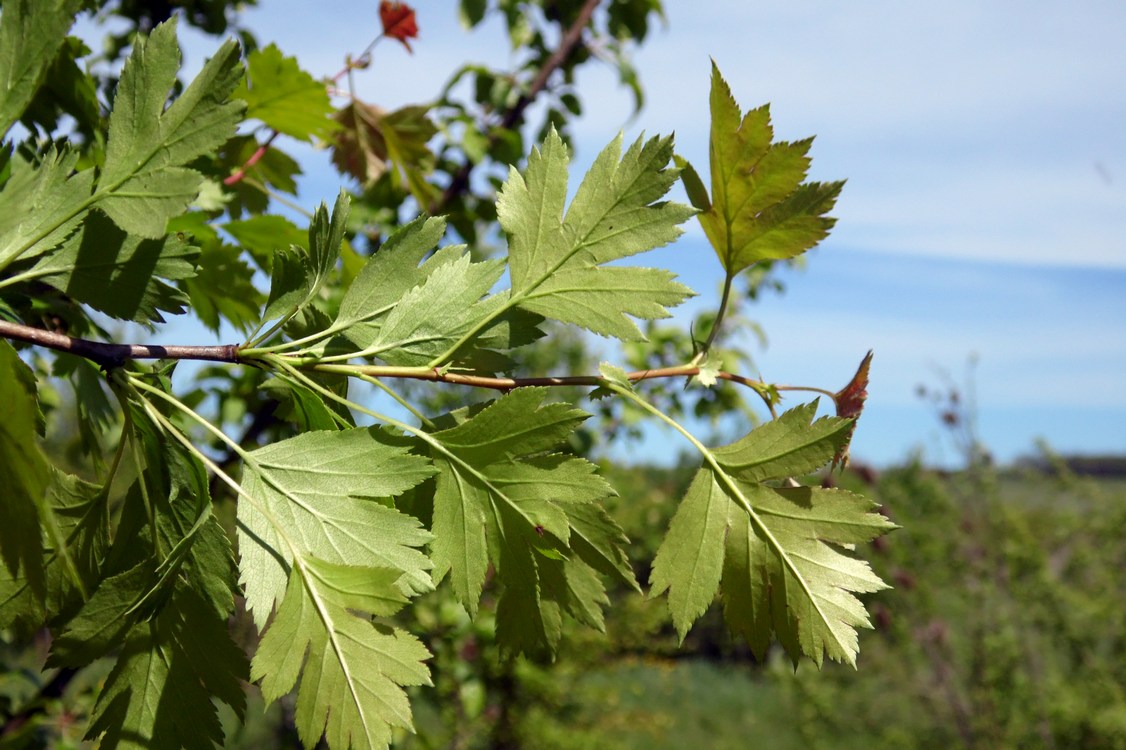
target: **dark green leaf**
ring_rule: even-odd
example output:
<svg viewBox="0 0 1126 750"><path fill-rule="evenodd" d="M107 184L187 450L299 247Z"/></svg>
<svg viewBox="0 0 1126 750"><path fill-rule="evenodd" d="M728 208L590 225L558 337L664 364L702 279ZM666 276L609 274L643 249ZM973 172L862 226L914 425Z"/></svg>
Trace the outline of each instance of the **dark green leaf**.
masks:
<svg viewBox="0 0 1126 750"><path fill-rule="evenodd" d="M0 15L0 89L0 137L6 135L14 122L22 115L51 67L82 4L81 0L7 0Z"/></svg>

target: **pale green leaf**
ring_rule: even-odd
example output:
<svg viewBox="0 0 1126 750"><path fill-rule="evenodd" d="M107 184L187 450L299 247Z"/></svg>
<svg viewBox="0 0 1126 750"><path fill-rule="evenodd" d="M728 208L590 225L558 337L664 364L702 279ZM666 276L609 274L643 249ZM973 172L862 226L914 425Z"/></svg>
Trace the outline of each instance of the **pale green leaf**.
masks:
<svg viewBox="0 0 1126 750"><path fill-rule="evenodd" d="M409 454L378 429L355 429L333 432L310 432L253 451L244 469L242 486L245 494L238 506L241 581L245 588L248 607L260 629L285 591L287 578L296 558L314 556L333 564L392 568L405 572L404 580L413 593L431 590L430 561L417 548L429 542L430 536L414 519L380 503L380 499L400 494L435 473L428 459Z"/></svg>
<svg viewBox="0 0 1126 750"><path fill-rule="evenodd" d="M408 633L376 624L356 612L391 614L405 601L398 570L363 568L329 564L312 557L298 561L292 573L279 611L262 639L252 663L251 679L260 680L264 697L271 702L288 692L301 675L294 717L303 744L312 748L323 734L330 748L386 748L392 740L392 728L412 728L409 700L401 686L431 684L424 661L431 655L421 643Z"/></svg>
<svg viewBox="0 0 1126 750"><path fill-rule="evenodd" d="M758 483L758 479L805 472L830 462L843 420L809 422L816 405L809 405L790 411L774 424L765 425L731 446L704 451L706 466L699 471L675 516L654 563L653 594L668 592L670 609L681 638L709 605L721 580L725 613L731 631L744 636L760 659L774 634L794 661L804 654L820 665L824 656L853 665L858 649L856 628L869 626L867 615L855 594L873 592L887 587L866 564L843 551L895 528L865 498L842 491L806 487L778 488Z"/></svg>
<svg viewBox="0 0 1126 750"><path fill-rule="evenodd" d="M592 583L590 567L636 586L624 554L625 536L597 504L614 491L595 472L595 467L582 459L545 452L562 444L587 414L566 404L544 403L546 388L520 388L476 411L455 426L431 434L441 447L430 450L439 472L434 496L432 557L437 579L449 574L456 597L472 614L476 611L489 562L495 566L503 588L497 611L497 633L502 649L510 653L551 653L561 637L563 612L599 628L605 595L600 582Z"/></svg>
<svg viewBox="0 0 1126 750"><path fill-rule="evenodd" d="M513 303L531 312L581 326L597 333L629 340L644 337L627 315L650 320L669 316L667 310L693 294L687 287L673 281L670 272L652 269L599 267L605 263L668 244L682 232L677 226L693 214L690 208L660 201L676 178L676 171L667 168L673 152L670 139L638 140L621 156L621 135L599 155L580 186L564 217L569 157L565 145L553 129L541 149L533 150L524 175L513 169L497 200L498 217L508 236Z"/></svg>
<svg viewBox="0 0 1126 750"><path fill-rule="evenodd" d="M295 58L284 56L274 43L262 49L252 51L247 58L247 75L233 95L247 103L246 118L260 120L274 130L301 140L310 140L314 137L325 138L333 129L334 123L330 118L333 110L325 85L300 68Z"/></svg>
<svg viewBox="0 0 1126 750"><path fill-rule="evenodd" d="M693 622L711 605L720 581L723 561L723 540L733 515L731 502L707 471L701 470L697 474L681 502L653 563L650 596L656 596L667 591L670 611L682 642Z"/></svg>

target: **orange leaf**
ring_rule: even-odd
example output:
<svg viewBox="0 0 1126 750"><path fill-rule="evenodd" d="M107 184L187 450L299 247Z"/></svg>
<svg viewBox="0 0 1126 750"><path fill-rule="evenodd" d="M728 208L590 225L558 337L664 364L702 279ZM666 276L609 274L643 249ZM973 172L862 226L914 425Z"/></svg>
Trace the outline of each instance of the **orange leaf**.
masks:
<svg viewBox="0 0 1126 750"><path fill-rule="evenodd" d="M387 0L383 0L380 5L379 13L384 35L398 40L406 47L408 51L412 52L408 39L418 38L418 29L414 9L404 3Z"/></svg>

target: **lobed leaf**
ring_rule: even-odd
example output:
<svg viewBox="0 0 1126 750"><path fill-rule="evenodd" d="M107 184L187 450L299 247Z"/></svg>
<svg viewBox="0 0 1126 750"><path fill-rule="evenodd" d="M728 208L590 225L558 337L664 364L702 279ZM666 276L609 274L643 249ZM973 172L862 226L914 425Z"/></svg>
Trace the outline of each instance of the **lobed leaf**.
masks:
<svg viewBox="0 0 1126 750"><path fill-rule="evenodd" d="M273 257L271 287L268 301L262 319L266 321L292 314L308 305L315 297L329 275L336 267L345 235L350 207L350 202L346 193L342 190L337 199L330 217L327 207L322 203L318 208L308 230L308 250L295 246L276 249Z"/></svg>
<svg viewBox="0 0 1126 750"><path fill-rule="evenodd" d="M417 548L430 540L430 535L414 520L379 501L406 491L435 473L429 461L394 443L388 435L376 429L357 428L341 431L307 433L254 450L245 466L242 487L245 494L238 507L241 580L245 589L247 604L259 629L263 628L277 601L284 595L295 560L313 556L333 564L394 568L404 573L403 583L413 593L430 590L433 584L427 572L432 564Z"/></svg>
<svg viewBox="0 0 1126 750"><path fill-rule="evenodd" d="M825 419L808 424L816 405L808 405L789 411L774 422L757 428L736 444L705 452L705 466L699 470L676 513L654 563L651 595L668 592L670 610L681 638L710 604L721 584L725 617L732 632L744 636L758 658L763 658L773 634L795 662L803 653L820 665L824 656L854 665L858 648L856 628L871 626L857 595L887 588L865 562L853 558L841 550L870 540L894 528L865 498L843 491L804 487L774 487L760 483L760 479L807 472L830 461L840 441L846 439L849 420Z"/></svg>
<svg viewBox="0 0 1126 750"><path fill-rule="evenodd" d="M560 637L564 612L596 628L602 625L601 607L608 602L595 570L637 587L623 551L627 541L620 529L596 503L614 492L584 459L547 453L565 440L587 414L564 403L543 404L546 388L520 388L465 417L459 424L430 435L439 444L430 450L439 472L434 497L431 555L437 580L449 574L456 597L474 615L490 561L504 587L497 611L497 633L501 647L509 653L553 651Z"/></svg>
<svg viewBox="0 0 1126 750"><path fill-rule="evenodd" d="M173 103L165 108L169 91L173 88L181 57L176 39L176 17L154 29L148 39L139 36L122 71L109 120L109 131L105 162L98 184L98 205L126 232L150 238L163 237L168 219L184 211L195 198L201 183L201 175L183 165L216 149L232 136L244 110L242 103L227 100L241 77L238 45L233 41L226 41Z"/></svg>
<svg viewBox="0 0 1126 750"><path fill-rule="evenodd" d="M7 0L0 16L0 137L6 135L13 124L21 117L48 73L82 4L81 0Z"/></svg>
<svg viewBox="0 0 1126 750"><path fill-rule="evenodd" d="M827 235L836 220L826 215L834 206L844 182L804 183L810 162L808 154L813 138L795 142L774 142L768 105L742 113L713 61L710 104L712 117L710 151L712 193L709 201L694 171L690 185L695 205L708 207L699 216L700 223L729 276L761 261L793 258L814 246Z"/></svg>
<svg viewBox="0 0 1126 750"><path fill-rule="evenodd" d="M288 692L300 677L294 718L303 745L313 747L323 734L330 748L387 748L392 740L392 727L412 728L409 700L401 686L431 684L425 662L431 655L416 638L396 628L378 625L356 613L392 614L406 602L398 569L360 567L329 563L311 556L297 561L276 617L263 637L252 663L251 679L261 681L264 698L272 702Z"/></svg>
<svg viewBox="0 0 1126 750"><path fill-rule="evenodd" d="M301 140L327 137L334 129L334 123L330 117L334 111L324 83L318 82L309 74L300 68L295 58L285 56L274 43L264 48L252 51L248 54L246 75L233 95L247 103L246 118L260 120L274 130Z"/></svg>
<svg viewBox="0 0 1126 750"><path fill-rule="evenodd" d="M498 218L508 237L513 302L525 310L625 340L644 338L629 316L647 319L668 317L668 310L693 294L687 287L673 281L674 275L663 270L631 268L601 268L606 263L667 244L682 233L678 226L692 214L692 208L660 201L676 178L676 171L666 168L672 154L671 139L638 140L622 156L620 135L595 159L564 216L569 156L561 138L552 129L541 149L533 150L523 175L512 169L497 201Z"/></svg>

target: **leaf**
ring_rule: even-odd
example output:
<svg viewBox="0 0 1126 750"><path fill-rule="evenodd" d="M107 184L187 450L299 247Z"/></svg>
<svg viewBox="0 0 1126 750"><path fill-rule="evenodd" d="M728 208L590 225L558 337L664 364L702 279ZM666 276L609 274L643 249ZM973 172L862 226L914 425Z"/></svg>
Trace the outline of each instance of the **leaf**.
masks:
<svg viewBox="0 0 1126 750"><path fill-rule="evenodd" d="M300 738L306 747L314 746L323 733L330 748L385 748L391 743L391 727L412 728L409 701L401 685L430 685L429 672L424 663L431 655L416 638L396 628L377 625L356 612L386 615L394 613L405 603L399 569L367 568L328 563L311 556L297 562L277 615L263 637L252 663L251 679L260 680L265 700L274 701L289 691L301 674L294 717Z"/></svg>
<svg viewBox="0 0 1126 750"><path fill-rule="evenodd" d="M587 565L636 586L623 554L624 534L608 517L590 509L592 504L614 493L588 461L546 452L561 444L588 415L564 403L542 404L547 388L519 388L475 413L460 424L430 435L440 445L430 451L439 470L434 497L432 557L437 580L449 574L456 597L474 615L490 560L504 586L498 609L498 638L503 649L511 653L553 651L561 634L561 616L564 611L586 623L601 623L600 609L606 600L600 583L591 583Z"/></svg>
<svg viewBox="0 0 1126 750"><path fill-rule="evenodd" d="M427 458L411 455L380 430L359 428L341 431L307 433L252 451L244 469L242 497L238 508L241 581L245 588L247 604L259 629L263 628L277 601L285 594L287 578L297 559L313 556L331 564L394 568L405 573L404 582L411 592L429 591L434 586L427 572L432 564L416 548L428 542L431 536L414 519L380 503L379 499L400 494L435 473Z"/></svg>
<svg viewBox="0 0 1126 750"><path fill-rule="evenodd" d="M265 48L252 51L247 57L247 74L234 93L235 98L244 100L247 105L246 118L260 120L274 130L301 140L327 137L334 129L330 116L334 111L325 86L299 67L296 58L285 56L274 43Z"/></svg>
<svg viewBox="0 0 1126 750"><path fill-rule="evenodd" d="M0 556L12 579L23 576L41 601L45 595L45 579L40 514L46 491L52 477L51 470L38 445L38 426L41 420L34 375L7 341L0 340L0 475L4 478L0 493L0 508L3 521L0 525Z"/></svg>
<svg viewBox="0 0 1126 750"><path fill-rule="evenodd" d="M825 215L833 208L844 182L804 182L810 162L808 154L813 138L795 142L774 142L768 104L743 114L713 61L711 99L711 134L710 157L712 192L709 209L699 215L700 223L729 276L761 261L792 258L814 246L827 235L836 220ZM690 184L694 204L701 206L706 199L700 184Z"/></svg>
<svg viewBox="0 0 1126 750"><path fill-rule="evenodd" d="M847 431L848 421L831 418L808 424L816 405L795 408L731 446L705 452L705 466L697 473L654 560L651 596L668 592L670 610L681 638L711 602L721 581L726 620L732 632L743 635L761 660L774 633L795 663L803 653L820 665L824 656L854 665L858 649L856 627L871 627L857 593L870 593L887 587L866 564L841 551L895 528L864 498L844 491L805 487L781 488L760 484L759 479L806 472L831 461L842 425Z"/></svg>
<svg viewBox="0 0 1126 750"><path fill-rule="evenodd" d="M46 577L46 596L41 600L35 596L27 578L11 576L6 566L0 566L0 628L6 628L17 621L24 629L34 629L48 618L68 613L73 606L84 599L96 588L100 578L100 564L109 541L108 504L98 487L73 476L54 470L52 481L47 490L43 528L45 536L43 555Z"/></svg>
<svg viewBox="0 0 1126 750"><path fill-rule="evenodd" d="M392 178L394 186L404 185L422 205L427 205L427 198L433 197L436 189L425 181L425 176L433 170L435 158L427 145L438 129L428 117L429 108L413 104L389 112L356 99L333 115L340 127L334 135L332 161L338 170L355 178L368 190L393 167Z"/></svg>
<svg viewBox="0 0 1126 750"><path fill-rule="evenodd" d="M673 274L663 270L628 267L602 268L603 264L667 244L682 233L678 226L692 214L691 208L660 201L676 178L676 170L666 169L672 153L671 139L637 140L619 160L622 140L620 135L596 158L564 216L569 156L560 136L552 130L542 148L533 150L524 176L512 169L497 201L498 218L508 237L513 304L547 317L581 326L597 333L628 340L645 338L628 316L649 319L668 317L667 307L675 306L693 293L686 287L673 281Z"/></svg>
<svg viewBox="0 0 1126 750"><path fill-rule="evenodd" d="M711 451L717 460L734 475L743 480L754 482L806 475L826 464L847 441L852 429L852 420L835 417L826 417L810 422L816 413L818 402L814 401L787 411L779 417L760 426L738 441Z"/></svg>
<svg viewBox="0 0 1126 750"><path fill-rule="evenodd" d="M99 205L124 231L153 239L164 235L167 221L180 213L195 199L202 179L198 172L184 166L198 157L210 153L232 136L243 112L243 103L226 101L240 79L239 47L230 39L204 65L199 74L175 101L166 108L168 92L174 87L180 60L175 18L156 27L148 38L136 38L133 50L122 71L109 120L109 132L105 162L98 186Z"/></svg>
<svg viewBox="0 0 1126 750"><path fill-rule="evenodd" d="M379 11L384 36L400 41L408 51L412 51L408 40L418 36L418 28L414 9L405 3L391 0L381 0Z"/></svg>
<svg viewBox="0 0 1126 750"><path fill-rule="evenodd" d="M364 356L375 356L392 365L419 366L430 364L473 331L478 333L452 355L454 364L495 372L509 368L512 362L497 350L507 350L530 342L542 335L537 325L541 318L517 311L497 315L507 300L505 293L486 297L505 269L499 261L472 262L462 245L443 248L418 265L445 232L445 221L440 219L419 219L395 232L362 269L342 301L334 328Z"/></svg>
<svg viewBox="0 0 1126 750"><path fill-rule="evenodd" d="M273 253L276 249L300 244L306 240L308 234L301 230L287 218L275 215L257 215L244 220L232 221L222 225L223 230L232 236L254 259L258 266L264 270L269 271Z"/></svg>
<svg viewBox="0 0 1126 750"><path fill-rule="evenodd" d="M127 234L105 216L95 213L88 216L79 231L67 239L57 251L43 258L32 268L31 273L78 301L116 318L145 323L165 323L163 313L184 314L190 299L179 288L165 282L189 279L195 275L200 251L176 235L151 240Z"/></svg>
<svg viewBox="0 0 1126 750"><path fill-rule="evenodd" d="M79 226L85 213L81 206L91 195L95 170L86 170L70 176L77 165L78 153L66 148L58 152L52 147L44 153L38 165L29 164L19 153L11 161L12 173L0 192L0 268L19 257L31 258L54 249Z"/></svg>
<svg viewBox="0 0 1126 750"><path fill-rule="evenodd" d="M272 283L268 302L263 315L263 322L292 314L310 303L336 265L346 230L350 202L346 193L342 190L337 199L330 218L326 204L322 203L318 208L308 230L308 252L297 246L276 250L272 266Z"/></svg>
<svg viewBox="0 0 1126 750"><path fill-rule="evenodd" d="M81 5L81 0L7 0L0 16L0 79L0 137L6 135L13 124L22 116L53 64Z"/></svg>
<svg viewBox="0 0 1126 750"><path fill-rule="evenodd" d="M250 331L259 320L263 296L253 284L254 271L242 258L240 249L221 242L217 236L212 240L202 240L197 236L192 238L193 243L199 245L199 266L194 276L186 280L187 291L193 313L213 332L219 333L223 318L244 333Z"/></svg>
<svg viewBox="0 0 1126 750"><path fill-rule="evenodd" d="M95 739L101 734L101 748L139 748L166 747L210 748L224 739L213 698L228 704L241 719L245 709L245 695L240 681L248 676L246 657L227 632L226 619L218 617L194 592L181 589L155 619L137 625L130 631L118 660L105 682L91 716L87 739Z"/></svg>

